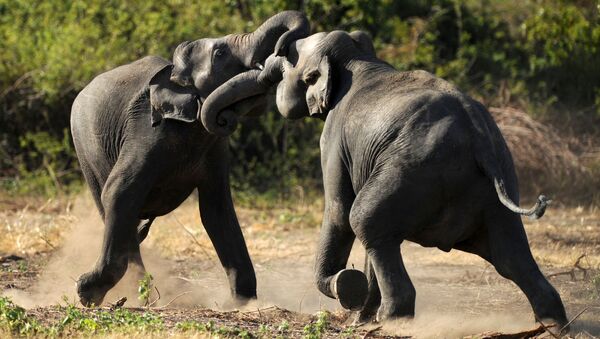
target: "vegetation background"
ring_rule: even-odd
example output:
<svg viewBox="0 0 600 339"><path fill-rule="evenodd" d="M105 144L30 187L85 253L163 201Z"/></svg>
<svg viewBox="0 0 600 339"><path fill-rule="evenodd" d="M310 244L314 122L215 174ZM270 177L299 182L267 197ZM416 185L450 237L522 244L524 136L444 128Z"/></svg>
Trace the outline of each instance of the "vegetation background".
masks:
<svg viewBox="0 0 600 339"><path fill-rule="evenodd" d="M315 31L366 29L374 39L379 56L401 70L425 69L452 82L489 106L516 107L544 122L555 126L560 134L578 140L577 146L594 144L600 134L600 0L526 0L514 1L492 0L270 0L141 0L137 1L105 0L0 0L0 189L9 194L59 195L76 191L83 186L69 131L69 119L71 104L76 95L95 75L152 53L169 59L176 45L182 41L252 30L273 14L285 9L300 9L307 13ZM322 122L308 119L301 123L285 121L274 111L258 119L247 120L231 139L234 190L238 196L260 194L280 196L298 187L320 189L320 167L318 143ZM600 161L585 164L600 178ZM587 185L592 192L599 186Z"/></svg>

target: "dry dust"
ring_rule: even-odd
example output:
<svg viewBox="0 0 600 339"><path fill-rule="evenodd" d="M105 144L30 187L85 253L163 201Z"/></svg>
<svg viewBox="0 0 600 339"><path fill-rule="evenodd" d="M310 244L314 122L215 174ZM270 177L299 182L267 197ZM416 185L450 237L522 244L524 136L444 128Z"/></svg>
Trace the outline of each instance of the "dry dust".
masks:
<svg viewBox="0 0 600 339"><path fill-rule="evenodd" d="M169 215L156 220L142 248L142 255L147 269L154 277L154 284L160 293L160 298L154 306L169 304L175 308L202 307L225 311L234 309L251 310L263 309L272 305L298 312L312 314L319 310L342 311L337 302L324 296L317 291L313 281L313 258L318 237L318 229L315 224L320 212L314 212L315 207L304 207L294 210L258 210L238 208L238 214L255 267L258 284L258 300L240 306L231 301L226 277L209 240L202 228L195 200L190 198L178 209ZM499 276L490 265L475 256L456 251L447 253L406 242L402 248L406 266L417 291L416 317L410 321L400 321L383 324L384 333L429 337L457 337L490 331L513 332L532 328L534 324L533 314L525 297L515 285ZM60 246L53 254L34 285L26 290L9 289L3 292L18 304L28 308L60 303L65 296L71 301L76 301L75 280L83 273L91 269L99 254L102 237L103 227L95 207L88 196L76 200L69 216L71 223L59 238ZM572 282L565 277L552 280L567 305L568 314L572 316L585 306L599 307L600 302L587 292L588 281ZM554 267L544 267L545 272L558 271L570 263L565 258L579 255L579 247L573 244L545 243L535 235L533 251L539 262L548 251L564 262L550 260ZM105 298L105 302L112 302L124 296L128 298L127 306L136 306L142 304L137 298L137 274L129 271L124 278ZM600 308L583 316L573 327L594 334L600 333ZM595 270L600 257L597 243L588 242L581 245ZM556 229L556 223L551 220L548 224L531 224L527 227L542 235L548 232L565 236ZM356 244L347 266L362 269L364 250ZM583 224L581 230L595 234L600 228L600 219L591 218ZM576 215L574 219L581 221L585 217ZM154 293L150 299L156 299L158 294Z"/></svg>

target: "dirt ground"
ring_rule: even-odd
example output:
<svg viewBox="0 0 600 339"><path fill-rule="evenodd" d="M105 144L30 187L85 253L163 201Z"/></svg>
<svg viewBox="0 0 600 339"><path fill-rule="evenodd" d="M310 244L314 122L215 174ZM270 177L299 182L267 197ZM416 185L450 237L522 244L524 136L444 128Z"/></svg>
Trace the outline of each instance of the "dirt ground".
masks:
<svg viewBox="0 0 600 339"><path fill-rule="evenodd" d="M161 296L152 309L164 318L167 325L189 319L214 322L258 331L262 323L276 327L284 318L290 325L289 336L302 336L302 327L316 319L315 313L321 310L333 311L327 337L339 337L346 332L353 316L342 310L337 302L321 295L314 286L312 269L321 215L322 201L309 201L299 196L275 208L268 206L238 207L238 214L255 267L258 281L258 300L242 306L233 304L229 297L227 281L209 240L202 228L195 199L191 198L174 212L156 221L142 247L144 261ZM89 195L83 194L75 199L40 201L16 201L0 198L0 285L2 292L42 321L51 321L58 316L53 305L61 303L64 297L76 302L75 281L79 275L90 269L98 256L103 227ZM483 337L491 332L513 333L537 328L527 299L515 285L499 276L489 264L475 256L457 251L447 253L407 242L401 246L405 264L417 290L416 316L412 320L362 326L352 333L359 337ZM543 271L562 296L570 319L583 312L572 324L570 336L581 338L600 336L600 211L596 208L569 208L553 206L540 221L525 220L532 251ZM129 299L125 306L138 311L136 274L128 272L122 282L110 292L104 302L109 303L125 296ZM365 252L356 244L347 266L362 269ZM155 292L151 299L159 298Z"/></svg>

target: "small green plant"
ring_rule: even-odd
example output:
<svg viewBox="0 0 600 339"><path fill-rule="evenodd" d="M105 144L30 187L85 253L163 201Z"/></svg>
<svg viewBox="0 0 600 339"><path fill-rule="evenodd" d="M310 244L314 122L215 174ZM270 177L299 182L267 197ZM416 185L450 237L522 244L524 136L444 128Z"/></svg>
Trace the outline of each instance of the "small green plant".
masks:
<svg viewBox="0 0 600 339"><path fill-rule="evenodd" d="M139 280L138 289L138 299L143 302L146 307L149 303L151 291L153 287L153 277L150 273L146 272L144 275L143 279Z"/></svg>
<svg viewBox="0 0 600 339"><path fill-rule="evenodd" d="M287 320L283 320L280 324L277 329L281 334L285 334L289 329L289 324Z"/></svg>
<svg viewBox="0 0 600 339"><path fill-rule="evenodd" d="M258 336L261 337L267 338L272 337L271 334L271 328L269 325L265 324L261 324L259 327L258 332Z"/></svg>
<svg viewBox="0 0 600 339"><path fill-rule="evenodd" d="M304 338L309 339L318 339L322 338L322 337L329 325L329 313L326 311L320 311L317 316L317 320L305 326L303 330L304 334Z"/></svg>
<svg viewBox="0 0 600 339"><path fill-rule="evenodd" d="M32 336L42 331L43 329L41 325L34 319L30 317L22 307L15 305L8 297L0 297L0 329L5 330L17 335L26 336Z"/></svg>
<svg viewBox="0 0 600 339"><path fill-rule="evenodd" d="M89 312L85 312L78 308L67 300L63 299L68 304L64 307L60 306L60 311L65 312L61 322L55 325L49 329L49 333L52 333L65 335L69 333L76 332L88 334L99 334L117 331L126 333L131 332L151 332L163 329L163 321L159 316L149 312L139 313L120 308L113 311L97 310Z"/></svg>
<svg viewBox="0 0 600 339"><path fill-rule="evenodd" d="M195 321L186 321L180 322L175 325L176 329L183 332L191 332L208 333L214 336L221 337L237 337L245 339L255 338L256 336L247 330L222 326L217 326L214 321L210 320L209 322L203 323Z"/></svg>
<svg viewBox="0 0 600 339"><path fill-rule="evenodd" d="M25 260L21 260L17 262L17 268L19 271L20 272L27 272L28 270L28 265L26 261Z"/></svg>
<svg viewBox="0 0 600 339"><path fill-rule="evenodd" d="M355 328L352 326L345 328L343 332L341 333L341 337L344 338L351 338L355 336Z"/></svg>

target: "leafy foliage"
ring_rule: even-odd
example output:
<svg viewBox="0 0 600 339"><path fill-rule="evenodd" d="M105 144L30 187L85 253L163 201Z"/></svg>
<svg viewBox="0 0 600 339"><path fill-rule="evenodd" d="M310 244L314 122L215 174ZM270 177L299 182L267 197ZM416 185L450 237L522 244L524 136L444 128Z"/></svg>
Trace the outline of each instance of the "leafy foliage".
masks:
<svg viewBox="0 0 600 339"><path fill-rule="evenodd" d="M326 311L322 311L318 313L316 321L312 323L305 326L303 331L304 333L304 338L309 339L320 339L323 335L327 329L329 325L329 313Z"/></svg>
<svg viewBox="0 0 600 339"><path fill-rule="evenodd" d="M53 194L74 189L79 178L75 156L68 133L70 106L77 93L97 74L149 54L155 54L169 58L175 46L182 41L251 30L276 12L286 9L302 9L307 13L315 31L339 29L368 31L373 37L380 56L401 70L421 68L448 79L490 105L515 105L548 119L579 122L581 130L598 133L600 114L600 22L597 1L529 0L510 2L495 0L313 0L309 1L287 0L188 1L178 0L133 2L89 0L44 0L32 2L25 0L0 0L0 167L1 187L12 192ZM271 112L265 116L245 122L232 138L234 189L261 192L287 192L295 186L320 187L319 136L322 122L308 119L302 123L283 121L276 112Z"/></svg>
<svg viewBox="0 0 600 339"><path fill-rule="evenodd" d="M221 326L217 326L214 321L209 321L205 323L201 323L196 321L184 321L177 324L176 327L179 330L185 332L192 332L207 333L217 337L236 337L246 339L255 338L255 336L250 332L246 330L231 327Z"/></svg>
<svg viewBox="0 0 600 339"><path fill-rule="evenodd" d="M30 336L39 332L41 328L38 322L30 317L22 307L16 305L9 299L5 297L0 297L0 329L8 330L11 333L23 336Z"/></svg>
<svg viewBox="0 0 600 339"><path fill-rule="evenodd" d="M76 333L93 334L104 334L116 331L125 332L151 332L158 331L163 329L163 320L156 314L149 312L139 313L130 311L126 309L118 308L112 311L104 310L95 310L92 312L84 312L71 304L61 309L64 314L62 321L48 329L49 332L54 332L58 334Z"/></svg>
<svg viewBox="0 0 600 339"><path fill-rule="evenodd" d="M153 285L153 276L149 273L145 272L143 279L139 280L138 285L138 299L143 302L146 307L149 304L150 300L150 295L152 291Z"/></svg>

